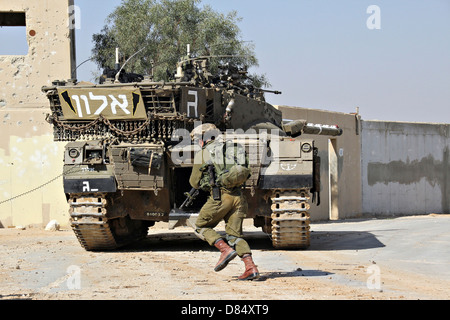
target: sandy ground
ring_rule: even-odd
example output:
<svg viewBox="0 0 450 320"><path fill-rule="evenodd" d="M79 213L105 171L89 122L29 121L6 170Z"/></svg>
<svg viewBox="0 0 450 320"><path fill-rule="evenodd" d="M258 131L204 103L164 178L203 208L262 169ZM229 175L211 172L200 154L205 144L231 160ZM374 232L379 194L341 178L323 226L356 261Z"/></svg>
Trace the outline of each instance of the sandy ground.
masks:
<svg viewBox="0 0 450 320"><path fill-rule="evenodd" d="M250 220L244 229L261 275L258 281L238 281L236 277L243 272L243 263L237 258L231 262L227 268L218 273L212 271L218 257L218 251L195 237L188 227L169 231L166 224L158 224L149 230L147 239L114 252L88 252L82 249L71 230L50 231L34 228L24 230L12 229L0 229L0 299L69 300L119 300L280 300L314 300L335 299L366 300L446 299L450 298L450 215L427 215L389 219L352 220L312 224L312 246L307 250L273 250L269 237L252 226Z"/></svg>

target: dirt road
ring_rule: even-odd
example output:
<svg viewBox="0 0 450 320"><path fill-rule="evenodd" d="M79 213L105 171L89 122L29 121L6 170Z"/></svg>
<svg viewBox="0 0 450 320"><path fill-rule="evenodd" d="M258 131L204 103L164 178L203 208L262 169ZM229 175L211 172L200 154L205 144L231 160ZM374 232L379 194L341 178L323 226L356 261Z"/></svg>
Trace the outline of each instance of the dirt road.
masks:
<svg viewBox="0 0 450 320"><path fill-rule="evenodd" d="M243 282L236 280L243 270L243 263L238 259L233 260L226 269L218 273L212 271L218 257L217 251L195 237L188 227L169 231L166 224L160 224L150 229L147 239L115 252L86 252L79 245L71 230L49 231L33 228L24 230L12 229L0 229L0 299L36 299L45 300L88 299L127 299L228 300L244 299L259 300L350 299L448 299L450 295L450 215L429 215L391 219L351 220L341 222L313 223L310 249L302 251L272 250L269 237L249 224L244 229L262 277L257 281Z"/></svg>

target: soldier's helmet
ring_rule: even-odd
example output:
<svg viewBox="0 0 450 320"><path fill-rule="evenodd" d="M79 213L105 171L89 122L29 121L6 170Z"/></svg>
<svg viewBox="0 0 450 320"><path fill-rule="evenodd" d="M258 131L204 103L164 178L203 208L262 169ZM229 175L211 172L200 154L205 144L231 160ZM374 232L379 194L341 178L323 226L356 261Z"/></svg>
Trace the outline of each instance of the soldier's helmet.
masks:
<svg viewBox="0 0 450 320"><path fill-rule="evenodd" d="M216 138L220 135L220 131L214 124L210 123L205 123L196 127L192 130L190 135L192 140L196 140L197 139L204 141L212 140Z"/></svg>

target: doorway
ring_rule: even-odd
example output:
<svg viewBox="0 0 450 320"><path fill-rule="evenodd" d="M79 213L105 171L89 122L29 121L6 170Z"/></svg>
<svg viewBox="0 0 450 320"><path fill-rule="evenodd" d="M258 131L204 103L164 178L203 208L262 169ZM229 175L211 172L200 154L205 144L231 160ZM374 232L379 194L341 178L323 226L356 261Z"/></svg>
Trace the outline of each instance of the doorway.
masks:
<svg viewBox="0 0 450 320"><path fill-rule="evenodd" d="M329 166L328 171L329 175L328 179L329 183L329 220L339 220L338 197L338 162L337 143L337 139L328 139L328 164Z"/></svg>

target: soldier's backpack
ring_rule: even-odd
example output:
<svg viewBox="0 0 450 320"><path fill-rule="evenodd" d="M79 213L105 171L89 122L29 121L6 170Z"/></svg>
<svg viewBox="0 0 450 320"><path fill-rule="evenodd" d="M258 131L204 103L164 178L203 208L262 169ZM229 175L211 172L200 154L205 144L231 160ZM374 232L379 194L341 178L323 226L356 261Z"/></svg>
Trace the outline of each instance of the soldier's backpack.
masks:
<svg viewBox="0 0 450 320"><path fill-rule="evenodd" d="M242 186L251 176L251 170L249 167L249 163L247 155L244 148L239 144L230 141L222 142L216 141L206 147L210 153L211 160L214 165L216 176L216 184L227 189L231 189Z"/></svg>

